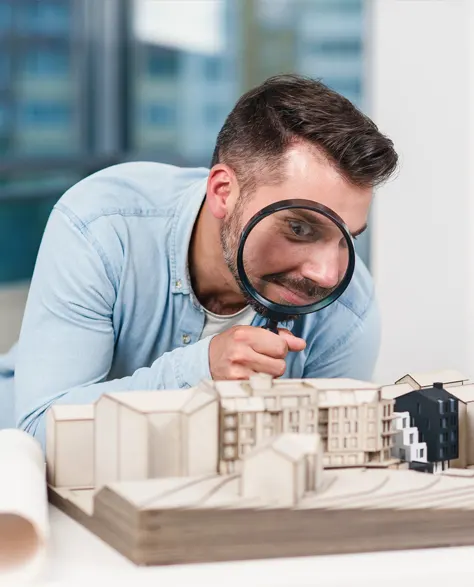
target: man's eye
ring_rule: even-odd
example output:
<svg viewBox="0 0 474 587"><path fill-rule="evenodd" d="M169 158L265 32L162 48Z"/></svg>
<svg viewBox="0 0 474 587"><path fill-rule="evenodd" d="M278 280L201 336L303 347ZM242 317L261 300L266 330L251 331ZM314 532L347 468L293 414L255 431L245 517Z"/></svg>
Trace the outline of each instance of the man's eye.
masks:
<svg viewBox="0 0 474 587"><path fill-rule="evenodd" d="M306 237L311 235L313 231L311 227L307 224L303 222L290 221L289 224L292 231L296 236L301 237Z"/></svg>

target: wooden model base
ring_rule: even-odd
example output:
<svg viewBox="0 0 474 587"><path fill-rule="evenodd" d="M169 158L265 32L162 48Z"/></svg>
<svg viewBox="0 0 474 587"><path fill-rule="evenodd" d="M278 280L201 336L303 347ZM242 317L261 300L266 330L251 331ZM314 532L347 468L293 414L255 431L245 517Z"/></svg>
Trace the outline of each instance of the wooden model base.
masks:
<svg viewBox="0 0 474 587"><path fill-rule="evenodd" d="M179 478L117 483L97 491L49 488L50 501L137 565L160 565L322 555L469 545L474 545L474 470L452 469L436 475L405 470L342 469L324 472L323 484L317 493L304 497L294 509L238 497L238 475L222 477L218 475L195 478Z"/></svg>

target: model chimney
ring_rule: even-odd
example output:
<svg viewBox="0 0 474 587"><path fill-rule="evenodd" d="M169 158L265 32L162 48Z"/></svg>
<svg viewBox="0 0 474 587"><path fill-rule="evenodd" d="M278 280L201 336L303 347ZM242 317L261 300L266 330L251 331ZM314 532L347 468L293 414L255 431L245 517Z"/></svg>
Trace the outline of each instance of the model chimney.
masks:
<svg viewBox="0 0 474 587"><path fill-rule="evenodd" d="M271 375L263 373L257 373L249 376L249 382L252 392L258 391L271 390L272 386L273 379Z"/></svg>

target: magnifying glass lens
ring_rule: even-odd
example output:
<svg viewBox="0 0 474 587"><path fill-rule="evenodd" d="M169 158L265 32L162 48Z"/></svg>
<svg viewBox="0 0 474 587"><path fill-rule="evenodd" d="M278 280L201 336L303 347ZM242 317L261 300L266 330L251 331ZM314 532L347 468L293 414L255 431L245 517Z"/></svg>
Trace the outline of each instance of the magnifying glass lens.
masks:
<svg viewBox="0 0 474 587"><path fill-rule="evenodd" d="M351 264L350 237L329 215L304 207L293 207L288 209L279 210L264 216L255 224L248 234L242 252L242 261L243 269L253 290L270 303L288 307L288 313L292 313L292 307L312 306L333 296L346 278Z"/></svg>

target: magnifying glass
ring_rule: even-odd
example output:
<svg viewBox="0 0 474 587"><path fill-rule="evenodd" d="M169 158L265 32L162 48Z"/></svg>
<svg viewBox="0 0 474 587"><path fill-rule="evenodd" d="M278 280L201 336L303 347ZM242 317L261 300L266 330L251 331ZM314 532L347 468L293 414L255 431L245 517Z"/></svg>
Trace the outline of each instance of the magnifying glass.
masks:
<svg viewBox="0 0 474 587"><path fill-rule="evenodd" d="M277 202L262 209L249 220L242 232L237 255L237 268L240 282L252 305L258 313L267 318L264 328L278 334L278 323L293 320L302 315L321 310L337 300L346 289L352 278L355 265L355 253L352 236L344 222L334 211L324 205L303 199L291 199Z"/></svg>

